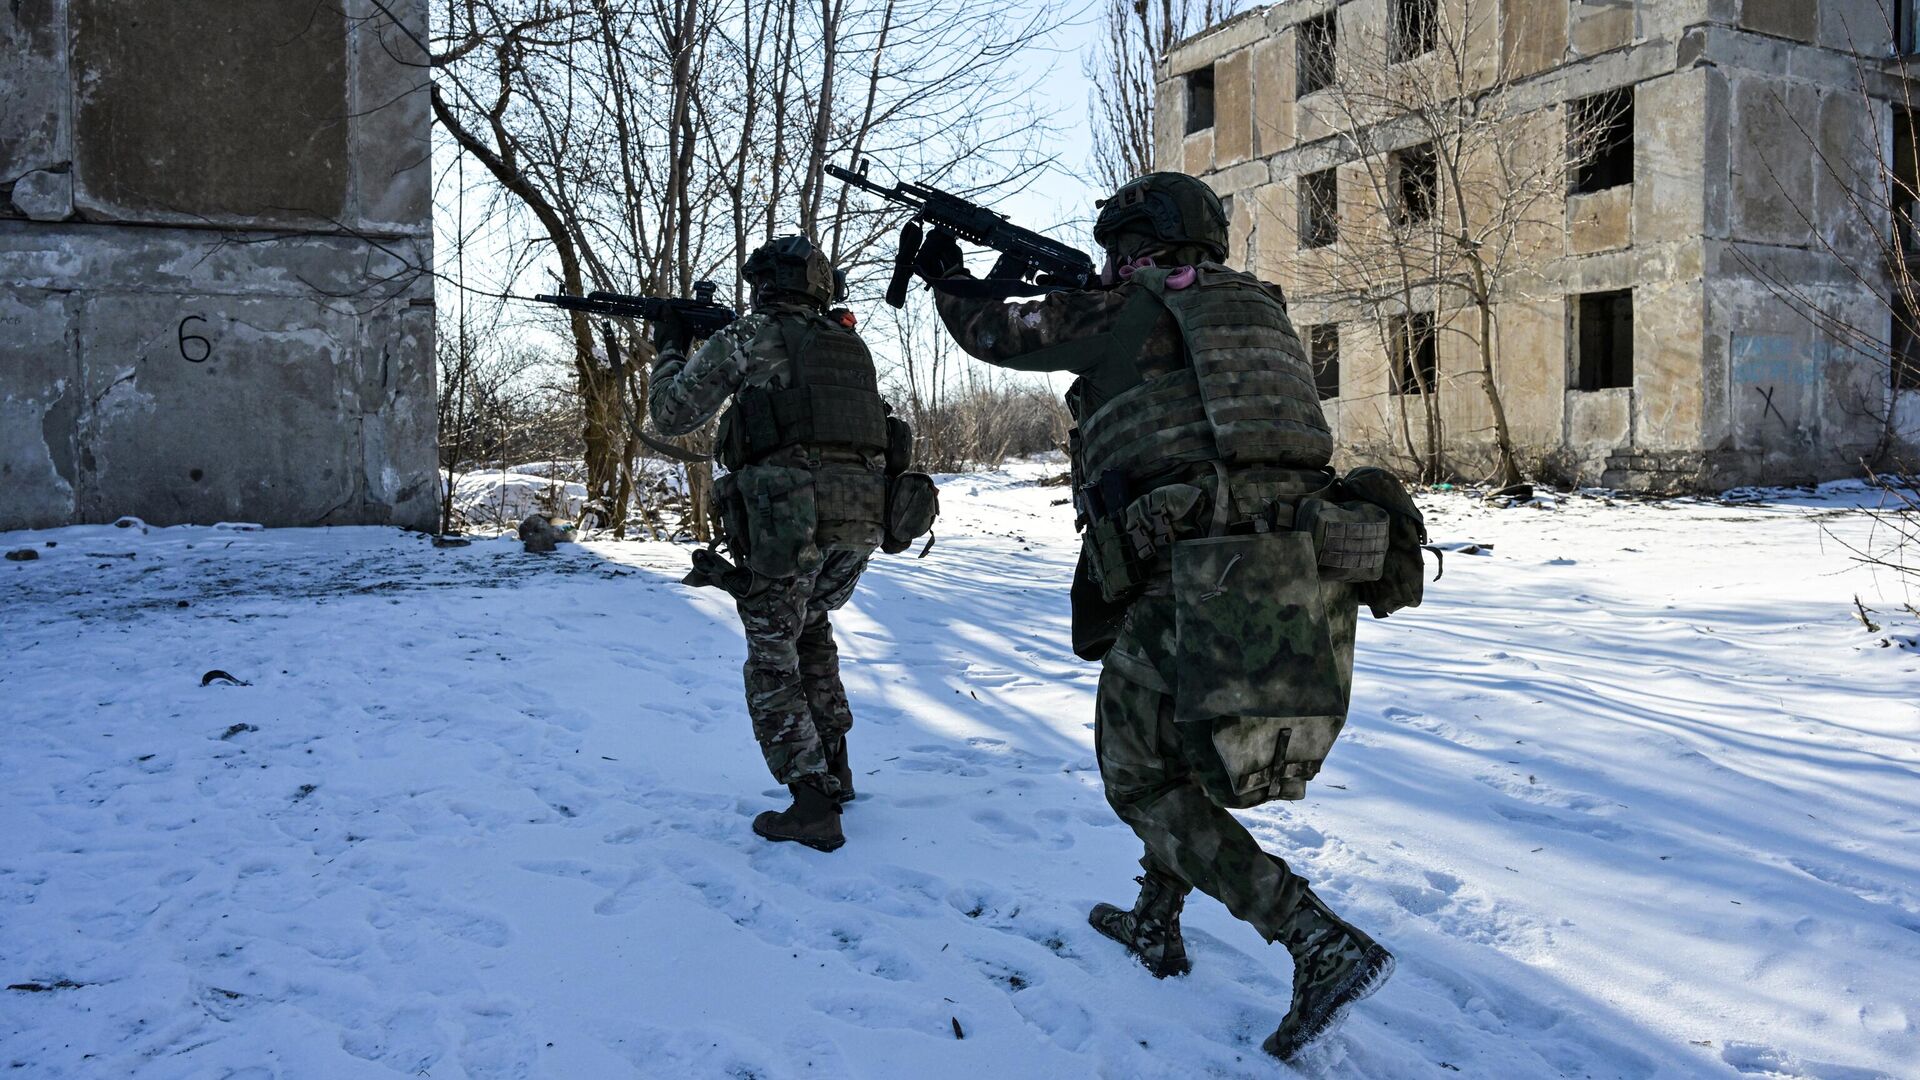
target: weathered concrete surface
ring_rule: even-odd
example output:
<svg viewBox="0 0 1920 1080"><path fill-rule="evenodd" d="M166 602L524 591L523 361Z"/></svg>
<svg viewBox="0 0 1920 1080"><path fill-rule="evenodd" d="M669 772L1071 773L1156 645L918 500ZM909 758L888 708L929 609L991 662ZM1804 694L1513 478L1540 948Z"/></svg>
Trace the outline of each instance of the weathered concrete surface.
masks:
<svg viewBox="0 0 1920 1080"><path fill-rule="evenodd" d="M274 525L389 523L428 528L436 516L435 437L427 102L410 37L368 3L236 6L219 0L24 0L0 6L0 44L11 50L0 76L0 372L0 530L112 519L128 512L158 524L243 519ZM424 34L424 2L388 3Z"/></svg>
<svg viewBox="0 0 1920 1080"><path fill-rule="evenodd" d="M258 4L241 11L224 0L72 0L72 62L84 76L76 81L74 126L79 203L84 213L105 220L238 220L301 223L342 219L347 211L348 163L347 27L341 9L331 4Z"/></svg>

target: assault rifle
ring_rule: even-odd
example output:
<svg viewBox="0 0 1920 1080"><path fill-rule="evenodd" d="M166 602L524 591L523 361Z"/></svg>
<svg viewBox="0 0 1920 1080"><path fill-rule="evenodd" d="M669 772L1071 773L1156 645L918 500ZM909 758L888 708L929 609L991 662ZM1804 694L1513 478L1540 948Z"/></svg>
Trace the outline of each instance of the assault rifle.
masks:
<svg viewBox="0 0 1920 1080"><path fill-rule="evenodd" d="M942 228L971 243L1002 253L986 280L957 287L953 280L941 284L945 290L1001 297L1087 287L1097 274L1090 257L1069 245L1012 224L1006 216L951 193L918 183L879 184L868 179L868 161L861 159L856 172L829 163L824 170L837 179L911 209L914 214L904 226L886 299L891 306L902 307L922 237L921 222Z"/></svg>
<svg viewBox="0 0 1920 1080"><path fill-rule="evenodd" d="M583 297L565 294L542 294L532 297L535 301L601 316L635 318L657 323L677 316L691 338L707 338L737 318L734 309L714 302L717 286L713 281L694 282L694 298L661 298L594 291Z"/></svg>

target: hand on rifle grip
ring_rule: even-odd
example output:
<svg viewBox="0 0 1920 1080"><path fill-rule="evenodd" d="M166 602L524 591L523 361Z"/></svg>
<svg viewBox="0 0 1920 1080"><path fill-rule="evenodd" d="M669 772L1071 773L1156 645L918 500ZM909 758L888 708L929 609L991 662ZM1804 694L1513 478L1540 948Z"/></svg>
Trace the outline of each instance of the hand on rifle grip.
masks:
<svg viewBox="0 0 1920 1080"><path fill-rule="evenodd" d="M944 228L936 227L920 246L913 268L922 278L930 281L961 276L965 273L965 262L955 235Z"/></svg>

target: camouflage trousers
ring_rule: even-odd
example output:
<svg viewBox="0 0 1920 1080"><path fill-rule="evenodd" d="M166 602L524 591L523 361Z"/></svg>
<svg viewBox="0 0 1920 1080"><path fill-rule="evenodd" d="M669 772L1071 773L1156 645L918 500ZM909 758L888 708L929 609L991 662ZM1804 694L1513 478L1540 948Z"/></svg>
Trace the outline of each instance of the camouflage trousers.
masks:
<svg viewBox="0 0 1920 1080"><path fill-rule="evenodd" d="M748 709L755 734L772 775L783 784L793 784L805 777L821 778L829 794L837 794L838 783L827 770L823 742L844 736L853 723L850 706L840 678L838 655L828 614L847 603L869 559L869 551L837 549L828 552L817 571L796 577L772 579L756 577L751 591L736 600L749 651L744 670Z"/></svg>
<svg viewBox="0 0 1920 1080"><path fill-rule="evenodd" d="M1141 864L1148 871L1199 889L1223 903L1233 915L1253 925L1268 941L1282 941L1306 911L1302 903L1309 884L1278 857L1264 851L1244 826L1205 792L1188 764L1174 720L1174 699L1151 663L1143 663L1154 643L1140 641L1130 632L1137 626L1171 621L1153 618L1159 611L1141 609L1149 605L1171 605L1171 597L1149 595L1138 599L1104 665L1096 696L1096 751L1106 795L1112 808L1135 832L1146 848Z"/></svg>

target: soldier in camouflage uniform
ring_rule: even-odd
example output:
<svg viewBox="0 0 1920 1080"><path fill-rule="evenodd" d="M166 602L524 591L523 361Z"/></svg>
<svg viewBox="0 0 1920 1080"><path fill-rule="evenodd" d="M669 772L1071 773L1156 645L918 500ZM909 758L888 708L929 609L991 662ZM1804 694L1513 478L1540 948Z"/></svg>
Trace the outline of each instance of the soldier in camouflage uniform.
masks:
<svg viewBox="0 0 1920 1080"><path fill-rule="evenodd" d="M1318 580L1309 539L1303 574L1205 556L1208 547L1296 537L1306 500L1331 488L1331 437L1279 289L1224 266L1227 222L1221 203L1207 186L1185 175L1158 173L1133 181L1103 203L1094 234L1108 255L1101 289L1058 291L1024 303L981 298L981 287L951 283L966 274L957 243L941 231L930 236L915 261L951 334L973 357L1026 371L1071 371L1078 377L1067 395L1083 549L1073 589L1075 652L1104 662L1096 700L1097 754L1109 803L1145 843L1141 891L1131 909L1099 904L1089 920L1163 978L1190 969L1178 921L1187 893L1196 886L1293 954L1296 972L1289 1012L1264 1047L1288 1060L1333 1028L1351 1005L1373 992L1392 970L1391 954L1333 913L1283 860L1266 853L1228 810L1278 798L1299 798L1345 718L1356 607L1345 585ZM1235 730L1268 732L1253 766L1230 760ZM1198 538L1199 570L1183 567L1174 545ZM1299 634L1298 617L1309 608L1325 613L1314 634ZM1257 715L1294 716L1277 736ZM1200 588L1183 593L1180 574L1197 575ZM1225 619L1207 624L1208 604Z"/></svg>
<svg viewBox="0 0 1920 1080"><path fill-rule="evenodd" d="M829 613L846 604L881 537L885 493L886 413L872 361L844 309L826 310L841 288L827 257L805 236L773 240L750 256L744 267L752 289L752 310L687 355L684 329L656 324L658 352L649 393L649 412L661 433L689 433L726 407L716 439L718 460L730 471L715 482L716 517L737 567L712 552L700 552L689 584L722 586L735 596L749 651L743 674L753 729L771 773L793 794L792 807L759 815L752 826L761 837L833 851L844 843L840 805L855 798L846 739L853 717L842 681Z"/></svg>

